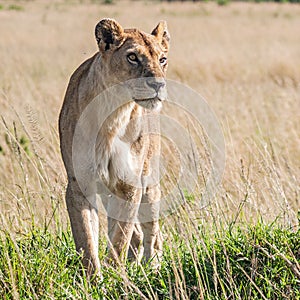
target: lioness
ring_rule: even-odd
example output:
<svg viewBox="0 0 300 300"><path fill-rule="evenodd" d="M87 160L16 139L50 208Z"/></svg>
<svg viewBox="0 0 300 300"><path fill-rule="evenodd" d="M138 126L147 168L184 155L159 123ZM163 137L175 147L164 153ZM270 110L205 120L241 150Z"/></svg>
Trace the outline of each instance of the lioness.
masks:
<svg viewBox="0 0 300 300"><path fill-rule="evenodd" d="M157 128L159 121L157 117L163 101L166 97L165 77L168 63L167 58L170 38L165 21L161 21L150 34L134 29L124 29L113 19L103 19L96 25L95 35L99 50L95 55L84 62L72 75L68 86L59 118L59 130L61 150L68 180L66 195L67 206L77 251L83 252L83 263L89 276L100 272L100 264L98 256L98 240L99 224L96 194L101 193L97 181L101 180L113 196L133 205L127 219L115 217L108 214L109 256L116 260L124 259L130 249L136 255L137 248L142 248L146 260L160 255L162 250L162 239L157 216L157 204L160 199L160 189L158 177L158 160L153 158L159 155L160 147L159 135L152 132L151 127ZM81 124L80 117L96 96L110 87L125 82L130 82L125 86L129 91L129 100L118 108L113 105L119 95L112 95L103 98L97 108L92 110L96 117L85 117ZM95 155L95 165L91 165L88 158L80 164L80 171L75 171L74 152L89 144L90 134L94 129L97 116L103 117L104 111L108 111L110 107L115 109L104 121L98 131L93 149L86 148L86 156ZM146 218L146 222L137 220L139 207L145 202L150 211L144 210L143 214L156 215ZM79 143L74 143L75 132L79 126L80 136ZM120 206L119 210L123 210L125 206ZM143 81L133 81L139 78ZM151 176L157 179L150 180ZM115 206L113 210L118 211Z"/></svg>

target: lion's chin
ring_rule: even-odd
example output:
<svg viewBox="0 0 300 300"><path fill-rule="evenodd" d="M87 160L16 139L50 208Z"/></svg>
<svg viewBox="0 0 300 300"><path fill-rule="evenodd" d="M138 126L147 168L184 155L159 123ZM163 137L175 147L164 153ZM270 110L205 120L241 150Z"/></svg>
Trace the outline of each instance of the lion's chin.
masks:
<svg viewBox="0 0 300 300"><path fill-rule="evenodd" d="M151 110L158 111L162 108L162 100L157 97L153 97L155 98L143 99L134 99L135 102L144 108Z"/></svg>

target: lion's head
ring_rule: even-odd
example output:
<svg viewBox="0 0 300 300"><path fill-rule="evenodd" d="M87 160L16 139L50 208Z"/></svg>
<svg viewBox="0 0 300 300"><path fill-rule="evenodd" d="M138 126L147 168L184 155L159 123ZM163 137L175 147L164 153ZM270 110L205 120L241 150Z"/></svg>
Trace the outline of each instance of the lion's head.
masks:
<svg viewBox="0 0 300 300"><path fill-rule="evenodd" d="M130 89L131 96L134 101L145 108L154 109L161 107L161 101L165 100L167 96L165 79L168 62L167 58L169 47L170 36L167 30L166 22L161 21L150 34L145 33L136 29L123 29L115 20L109 19L103 19L96 25L95 34L102 60L105 67L105 75L108 80L109 77L109 83L126 83Z"/></svg>

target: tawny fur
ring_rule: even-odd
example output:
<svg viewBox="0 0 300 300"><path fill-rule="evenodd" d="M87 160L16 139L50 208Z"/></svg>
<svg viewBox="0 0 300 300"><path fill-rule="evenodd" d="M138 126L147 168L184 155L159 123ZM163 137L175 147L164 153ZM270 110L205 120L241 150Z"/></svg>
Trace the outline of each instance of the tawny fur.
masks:
<svg viewBox="0 0 300 300"><path fill-rule="evenodd" d="M166 59L169 46L169 36L165 22L160 22L150 35L135 29L123 29L116 21L109 19L104 19L97 24L95 32L99 50L95 55L83 63L72 75L68 86L59 119L59 130L62 155L68 178L68 185L66 193L66 201L77 251L83 251L83 262L89 276L100 272L100 264L98 256L98 241L99 225L96 194L102 192L97 190L97 186L95 174L102 180L107 188L115 195L127 202L137 204L144 203L155 204L159 203L160 195L158 161L153 162L153 158L159 156L160 146L159 134L149 134L149 132L158 132L159 124L158 116L161 103L166 98L166 88L163 81L165 77L167 65ZM137 78L153 78L147 87L151 95L156 94L152 99L140 99L137 93L132 86L132 98L106 119L99 130L95 145L97 166L96 173L90 172L89 166L81 166L83 175L86 181L83 188L79 183L78 175L74 169L74 137L76 129L83 113L97 95L113 85ZM157 218L145 223L137 223L135 218L136 212L132 212L132 219L130 215L126 221L109 218L108 223L108 230L110 250L109 256L116 260L122 260L126 257L131 243L131 252L136 252L139 247L143 249L144 259L158 258L162 250L162 238ZM87 118L83 120L85 128L84 138L88 140L94 128L93 118ZM103 113L114 105L114 96L109 101L101 104L95 114ZM149 210L149 215L153 214L154 208ZM156 178L155 184L148 179ZM130 57L130 52L136 55Z"/></svg>

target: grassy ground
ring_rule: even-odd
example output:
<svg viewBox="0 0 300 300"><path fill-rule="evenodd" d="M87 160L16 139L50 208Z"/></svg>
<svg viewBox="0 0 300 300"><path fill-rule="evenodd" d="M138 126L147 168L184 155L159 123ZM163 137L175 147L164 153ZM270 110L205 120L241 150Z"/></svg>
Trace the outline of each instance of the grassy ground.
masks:
<svg viewBox="0 0 300 300"><path fill-rule="evenodd" d="M0 241L1 256L0 261L0 292L4 299L100 299L135 299L300 299L300 288L299 255L300 251L299 242L300 234L283 228L275 224L266 225L261 222L255 225L246 225L242 228L233 223L226 226L213 226L209 228L203 224L198 224L195 229L188 218L183 226L186 233L179 234L177 230L171 229L165 229L169 233L164 246L164 254L160 271L154 272L150 267L132 264L120 269L113 268L103 263L103 273L104 279L101 283L91 284L82 275L80 259L75 252L72 238L70 232L58 232L54 234L42 229L34 229L28 234L22 236L14 237L8 233ZM100 252L100 257L104 259L105 251L104 245Z"/></svg>
<svg viewBox="0 0 300 300"><path fill-rule="evenodd" d="M96 298L104 292L108 299L246 299L298 299L300 288L299 212L300 102L300 43L298 31L300 27L300 6L287 4L257 4L235 3L222 7L209 3L154 3L139 1L128 2L122 1L116 5L101 5L94 2L56 1L51 2L20 1L1 4L0 79L0 163L1 167L0 184L0 299L61 299ZM165 239L163 264L158 274L147 267L128 265L126 270L115 270L103 263L104 282L92 287L80 273L80 260L75 253L69 230L64 199L66 180L59 152L57 129L57 118L69 76L80 63L97 51L93 35L94 26L102 17L114 17L125 27L135 26L150 31L160 19L167 19L172 38L169 78L184 82L203 95L214 110L222 126L226 144L226 167L221 187L209 206L200 210L196 207L198 195L189 195L186 206L162 222ZM104 262L105 248L104 243L99 254Z"/></svg>

